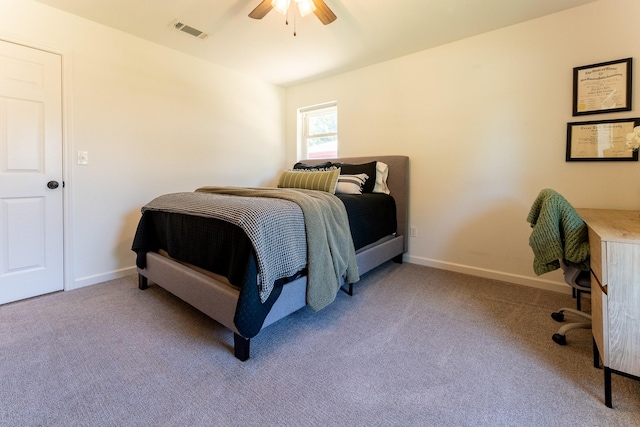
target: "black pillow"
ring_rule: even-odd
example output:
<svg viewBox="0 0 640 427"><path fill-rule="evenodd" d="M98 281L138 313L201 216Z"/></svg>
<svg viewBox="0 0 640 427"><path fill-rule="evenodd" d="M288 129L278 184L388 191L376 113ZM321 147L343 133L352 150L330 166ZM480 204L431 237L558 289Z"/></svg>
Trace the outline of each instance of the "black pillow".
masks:
<svg viewBox="0 0 640 427"><path fill-rule="evenodd" d="M328 162L321 163L314 165L312 165L300 162L296 163L293 167L294 170L307 170L318 171L329 170L329 168L334 169L330 167L333 165L330 161L326 161Z"/></svg>
<svg viewBox="0 0 640 427"><path fill-rule="evenodd" d="M372 193L375 186L376 176L376 161L368 163L354 165L356 164L333 163L333 166L341 167L341 174L350 175L355 175L363 173L367 175L368 177L364 184L363 189L363 193Z"/></svg>

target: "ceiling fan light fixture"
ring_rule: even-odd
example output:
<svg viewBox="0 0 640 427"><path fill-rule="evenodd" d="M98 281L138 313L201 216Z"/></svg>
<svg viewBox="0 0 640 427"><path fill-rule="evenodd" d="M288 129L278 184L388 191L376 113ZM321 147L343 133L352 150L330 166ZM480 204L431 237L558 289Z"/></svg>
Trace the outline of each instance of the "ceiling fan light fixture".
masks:
<svg viewBox="0 0 640 427"><path fill-rule="evenodd" d="M335 21L337 17L326 4L323 0L295 0L298 6L298 12L302 16L306 16L312 13L320 20L323 25L327 25ZM286 16L288 25L288 15L291 4L291 0L261 0L259 4L248 14L249 18L260 20L269 12L274 8L280 13ZM295 21L296 13L292 12L294 24L295 27Z"/></svg>
<svg viewBox="0 0 640 427"><path fill-rule="evenodd" d="M304 17L312 13L316 10L316 6L312 0L295 0L298 6L298 10L299 10L301 16Z"/></svg>
<svg viewBox="0 0 640 427"><path fill-rule="evenodd" d="M286 15L288 9L290 5L290 0L272 0L271 3L272 7L281 14Z"/></svg>

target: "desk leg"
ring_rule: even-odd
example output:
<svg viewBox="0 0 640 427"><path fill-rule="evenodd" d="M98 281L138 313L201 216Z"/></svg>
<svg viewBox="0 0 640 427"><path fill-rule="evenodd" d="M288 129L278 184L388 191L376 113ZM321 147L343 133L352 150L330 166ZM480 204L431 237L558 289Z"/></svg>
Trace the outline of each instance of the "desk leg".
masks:
<svg viewBox="0 0 640 427"><path fill-rule="evenodd" d="M594 367L599 369L600 367L600 357L596 342L594 337L593 342L593 355Z"/></svg>
<svg viewBox="0 0 640 427"><path fill-rule="evenodd" d="M605 366L604 369L604 379L605 405L610 408L612 408L612 404L611 383L611 369Z"/></svg>

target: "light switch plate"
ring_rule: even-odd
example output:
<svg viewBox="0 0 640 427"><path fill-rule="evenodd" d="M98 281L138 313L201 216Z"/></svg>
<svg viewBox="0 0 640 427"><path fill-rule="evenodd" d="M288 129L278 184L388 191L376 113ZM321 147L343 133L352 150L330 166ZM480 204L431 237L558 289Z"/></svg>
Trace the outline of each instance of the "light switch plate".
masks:
<svg viewBox="0 0 640 427"><path fill-rule="evenodd" d="M80 165L88 165L89 162L88 157L88 152L86 151L78 151L77 156L77 164Z"/></svg>

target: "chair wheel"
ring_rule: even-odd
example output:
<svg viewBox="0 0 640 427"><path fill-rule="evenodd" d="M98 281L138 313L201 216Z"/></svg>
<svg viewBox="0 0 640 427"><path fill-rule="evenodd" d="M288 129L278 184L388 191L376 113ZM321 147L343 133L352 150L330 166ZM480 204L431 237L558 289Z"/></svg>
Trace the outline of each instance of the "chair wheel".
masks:
<svg viewBox="0 0 640 427"><path fill-rule="evenodd" d="M560 322L564 321L564 313L560 312L555 312L551 314L551 317L558 322Z"/></svg>
<svg viewBox="0 0 640 427"><path fill-rule="evenodd" d="M560 345L565 345L567 344L565 335L557 334L557 333L552 336L553 341Z"/></svg>

